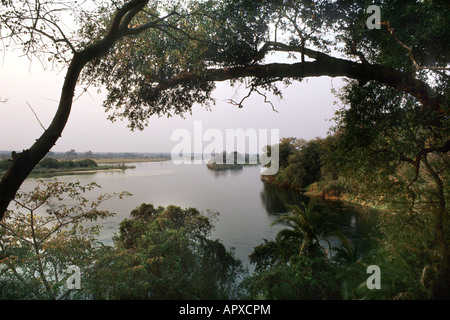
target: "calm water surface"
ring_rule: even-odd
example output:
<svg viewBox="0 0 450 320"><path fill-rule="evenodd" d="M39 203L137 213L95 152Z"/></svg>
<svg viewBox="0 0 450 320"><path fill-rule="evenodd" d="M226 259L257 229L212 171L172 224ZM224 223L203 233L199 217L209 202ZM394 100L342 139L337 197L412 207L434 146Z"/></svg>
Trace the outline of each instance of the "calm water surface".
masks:
<svg viewBox="0 0 450 320"><path fill-rule="evenodd" d="M280 229L280 226L272 226L272 222L280 215L289 212L285 204L298 204L302 201L306 202L310 200L297 192L271 187L263 184L260 179L260 166L250 166L237 170L215 171L209 170L206 165L190 164L176 165L169 161L164 162L154 162L132 163L136 168L118 172L103 172L58 176L57 180L72 182L78 181L84 184L95 182L102 187L90 193L88 198L93 199L100 194L127 191L133 195L120 200L113 198L101 207L115 213L114 217L99 222L103 227L100 240L108 244L112 244L112 236L117 233L120 222L129 215L131 211L142 203L151 203L156 206L176 205L184 208L193 207L203 211L212 210L220 213L212 238L219 238L226 247L235 249L235 256L247 264L249 253L265 239L272 240ZM345 206L335 203L327 203L328 207L339 215L341 224L349 238L360 243L360 248L370 245L370 234L376 222L375 214L361 208ZM23 185L22 190L28 190L36 184L36 180L29 177ZM56 178L45 178L46 182Z"/></svg>

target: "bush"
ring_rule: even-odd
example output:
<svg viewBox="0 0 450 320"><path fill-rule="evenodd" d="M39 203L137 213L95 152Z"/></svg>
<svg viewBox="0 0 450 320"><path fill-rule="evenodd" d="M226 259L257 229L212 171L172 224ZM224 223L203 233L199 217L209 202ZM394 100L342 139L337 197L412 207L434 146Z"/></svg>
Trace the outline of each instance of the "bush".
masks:
<svg viewBox="0 0 450 320"><path fill-rule="evenodd" d="M47 157L40 161L39 166L43 168L50 169L57 169L59 166L59 161L55 159Z"/></svg>

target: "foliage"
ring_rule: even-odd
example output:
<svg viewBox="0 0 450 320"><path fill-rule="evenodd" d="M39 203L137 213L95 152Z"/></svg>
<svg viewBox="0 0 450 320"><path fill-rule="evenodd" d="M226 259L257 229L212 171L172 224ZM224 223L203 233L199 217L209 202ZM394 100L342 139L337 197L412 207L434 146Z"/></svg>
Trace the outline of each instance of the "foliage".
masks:
<svg viewBox="0 0 450 320"><path fill-rule="evenodd" d="M93 160L89 159L85 159L77 161L69 160L58 160L47 157L46 156L36 167L37 170L41 168L46 169L61 169L84 168L93 168L98 167L97 163Z"/></svg>
<svg viewBox="0 0 450 320"><path fill-rule="evenodd" d="M212 220L216 214L204 215L194 208L182 209L176 206L160 207L155 208L152 204L143 204L131 212L130 218L126 219L121 223L119 235L116 237L114 250L97 264L96 283L94 290L96 299L225 299L233 297L236 282L243 271L241 264L223 245L220 241L207 238L213 227Z"/></svg>
<svg viewBox="0 0 450 320"><path fill-rule="evenodd" d="M210 70L234 67L250 67L263 64L266 56L273 52L288 52L288 58L305 60L305 55L317 56L304 48L315 48L326 54L334 49L351 59L358 57L364 62L380 64L418 75L425 82L428 75L436 82L445 81L446 77L423 68L446 68L448 60L448 43L444 40L448 27L448 8L441 0L428 3L409 1L402 3L378 3L383 13L383 30L370 30L366 24L368 16L366 9L374 3L370 1L293 1L217 1L209 0L200 2L192 1L165 4L164 9L156 2L136 17L136 24L142 24L154 17L161 17L163 12L173 13L154 28L150 28L133 38L125 38L118 42L115 50L91 63L84 72L84 81L106 87L108 97L104 104L111 120L127 119L131 129L143 129L152 115L163 116L183 115L190 112L193 104L208 106L215 102L212 96L215 81L222 81L221 76L211 76ZM281 97L282 93L278 86L281 81L288 85L301 77L279 77L272 75L250 76L235 70L236 76L230 76L232 84L245 82L250 95L255 92L266 97L266 91ZM86 24L79 32L91 40L98 38L110 21L107 13L100 24L92 22ZM233 103L241 108L245 99ZM412 48L410 59L406 48ZM421 23L412 23L409 18ZM363 83L366 79L358 79Z"/></svg>
<svg viewBox="0 0 450 320"><path fill-rule="evenodd" d="M255 272L243 282L243 286L250 298L281 299L340 299L340 283L335 276L339 271L339 265L328 258L331 254L331 246L328 240L334 237L338 238L347 243L346 239L341 234L338 227L333 221L333 216L328 212L323 210L311 200L308 205L296 206L291 206L292 213L283 215L276 220L274 224L279 224L289 227L279 231L274 241L266 240L254 249L250 257L250 262L255 265ZM322 244L328 241L328 249Z"/></svg>
<svg viewBox="0 0 450 320"><path fill-rule="evenodd" d="M320 255L324 255L325 262L332 249L329 240L332 237L336 237L345 241L345 239L341 234L337 225L334 221L335 217L330 213L312 201L310 201L307 207L303 202L301 206L293 205L291 214L281 216L274 223L289 227L278 232L277 239L283 240L290 238L298 242L299 250L299 256L305 253L313 257ZM328 249L321 244L321 240L328 243Z"/></svg>
<svg viewBox="0 0 450 320"><path fill-rule="evenodd" d="M69 276L66 272L69 266L75 265L81 269L81 282L86 281L92 269L94 261L99 258L103 251L103 247L96 239L100 228L97 224L92 226L92 222L112 216L114 214L100 209L102 203L113 197L123 197L128 193L100 195L96 200L88 201L83 194L99 186L93 183L84 186L79 183L47 182L41 181L30 193L20 192L15 199L16 210L8 211L0 226L0 260L1 264L0 275L0 298L5 299L52 299L87 298L89 293L83 285L81 290L72 290L67 288L66 283Z"/></svg>
<svg viewBox="0 0 450 320"><path fill-rule="evenodd" d="M323 258L312 258L306 255L300 257L294 254L290 259L288 263L280 264L272 268L258 271L253 274L244 281L242 286L246 290L249 299L291 300L323 300L327 299L332 300L340 299L340 285L339 281L335 276L338 269L332 263L324 264Z"/></svg>
<svg viewBox="0 0 450 320"><path fill-rule="evenodd" d="M289 156L285 162L280 162L280 169L276 177L275 182L281 185L289 186L289 187L300 190L312 183L319 181L321 176L320 149L320 139L303 142L304 145L300 147L300 150L296 149L289 154Z"/></svg>
<svg viewBox="0 0 450 320"><path fill-rule="evenodd" d="M341 283L341 293L342 299L385 300L407 300L432 299L432 290L430 290L430 283L434 281L436 274L428 267L421 269L417 269L415 264L413 264L399 256L392 257L389 252L382 249L375 251L371 254L356 260L341 267L337 273L337 277ZM369 275L366 270L372 265L377 265L380 269L380 289L370 289L366 286Z"/></svg>
<svg viewBox="0 0 450 320"><path fill-rule="evenodd" d="M385 226L385 238L392 241L385 244L388 252L398 259L408 261L416 272L416 283L420 277L421 270L428 269L440 270L440 279L428 284L428 288L435 288L434 297L450 295L449 287L441 286L437 283L447 283L450 258L448 246L450 225L448 217L448 176L450 168L448 164L448 139L450 135L448 117L422 108L412 98L370 81L364 87L351 82L342 90L340 97L346 106L339 110L336 117L339 136L334 154L337 166L341 169L341 175L346 177L357 189L358 196L374 203L379 203L394 216L387 219L398 221L395 225ZM422 244L414 244L419 233ZM403 250L408 247L415 249Z"/></svg>

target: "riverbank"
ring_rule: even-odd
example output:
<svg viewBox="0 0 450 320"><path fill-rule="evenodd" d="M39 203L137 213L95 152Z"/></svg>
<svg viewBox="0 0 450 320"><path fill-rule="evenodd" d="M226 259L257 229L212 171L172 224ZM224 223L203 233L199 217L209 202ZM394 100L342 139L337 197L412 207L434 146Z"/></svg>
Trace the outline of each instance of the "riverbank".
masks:
<svg viewBox="0 0 450 320"><path fill-rule="evenodd" d="M89 167L84 168L62 169L45 169L33 170L30 176L34 178L43 177L49 177L61 175L84 174L88 174L100 172L119 172L128 169L134 169L136 166L117 166L103 165L105 166Z"/></svg>
<svg viewBox="0 0 450 320"><path fill-rule="evenodd" d="M94 161L90 159L70 160L59 160L51 158L44 158L32 171L30 175L32 177L46 177L59 175L74 174L93 173L103 171L122 171L128 169L134 169L136 166L129 166L124 163L116 164L117 163L99 165ZM0 161L0 174L4 174L8 169L10 165L10 160L6 159Z"/></svg>
<svg viewBox="0 0 450 320"><path fill-rule="evenodd" d="M371 201L367 199L363 199L349 192L344 188L337 183L336 185L331 184L319 183L315 182L309 185L304 188L294 188L290 186L286 186L280 185L275 181L275 176L267 176L261 175L261 182L269 184L281 188L287 188L293 190L302 194L308 197L313 197L320 198L326 201L336 201L348 204L357 205L363 207L380 211L385 211L388 209L378 202Z"/></svg>
<svg viewBox="0 0 450 320"><path fill-rule="evenodd" d="M107 164L130 163L136 162L164 162L170 160L167 158L102 158L100 159L93 159L98 165Z"/></svg>

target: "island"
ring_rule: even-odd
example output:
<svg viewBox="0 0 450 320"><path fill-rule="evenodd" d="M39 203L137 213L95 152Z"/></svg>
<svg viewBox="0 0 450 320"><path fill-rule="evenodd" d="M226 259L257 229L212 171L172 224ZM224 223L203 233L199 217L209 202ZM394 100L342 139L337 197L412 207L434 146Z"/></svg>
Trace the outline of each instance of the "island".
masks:
<svg viewBox="0 0 450 320"><path fill-rule="evenodd" d="M236 151L230 153L228 154L225 150L221 153L217 154L210 159L207 164L208 169L215 170L232 170L241 169L245 166L256 165L260 164L259 155L255 155L253 158L248 154L244 155Z"/></svg>

